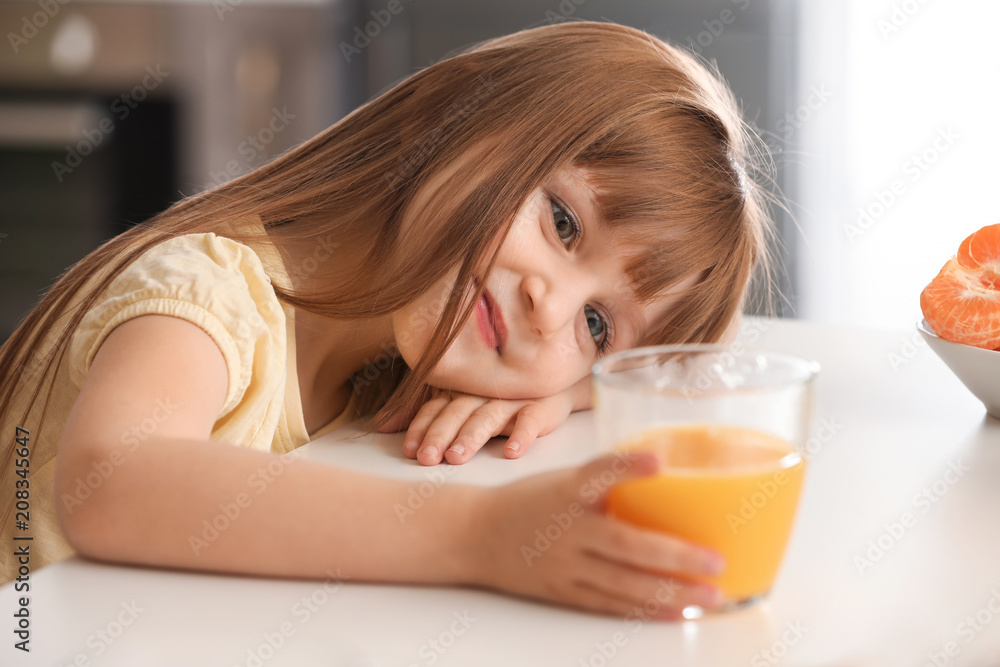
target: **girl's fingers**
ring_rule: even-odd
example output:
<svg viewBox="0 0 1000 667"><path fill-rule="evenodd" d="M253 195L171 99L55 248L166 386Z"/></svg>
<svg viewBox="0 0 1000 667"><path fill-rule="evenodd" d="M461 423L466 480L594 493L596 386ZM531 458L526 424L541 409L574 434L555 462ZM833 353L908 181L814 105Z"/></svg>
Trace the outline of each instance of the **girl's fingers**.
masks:
<svg viewBox="0 0 1000 667"><path fill-rule="evenodd" d="M477 409L469 417L454 439L454 443L446 450L445 457L449 463L458 464L468 461L491 438L497 435L511 418L508 413L516 409L516 403L509 401L499 401L491 400Z"/></svg>
<svg viewBox="0 0 1000 667"><path fill-rule="evenodd" d="M450 399L442 397L432 399L423 404L412 420L404 438L403 452L407 457L416 458L419 445L423 442L426 432L433 422L448 404Z"/></svg>
<svg viewBox="0 0 1000 667"><path fill-rule="evenodd" d="M662 613L669 615L691 605L696 605L708 608L716 606L722 602L721 592L715 586L694 582L686 582L611 562L596 556L592 556L586 562L585 583L594 589L623 599L638 610L649 609L647 615L658 616Z"/></svg>
<svg viewBox="0 0 1000 667"><path fill-rule="evenodd" d="M471 395L464 395L449 402L436 416L428 428L417 451L417 460L424 465L435 465L441 462L446 449L454 440L456 435L471 413L489 399Z"/></svg>
<svg viewBox="0 0 1000 667"><path fill-rule="evenodd" d="M383 426L378 429L380 432L389 433L396 432L407 428L423 406L428 402L436 398L442 397L447 398L449 393L433 387L427 386L424 391L424 397L423 401L409 411L395 414Z"/></svg>
<svg viewBox="0 0 1000 667"><path fill-rule="evenodd" d="M533 405L529 404L517 413L513 430L504 448L504 453L507 458L518 458L524 454L527 449L543 430L545 423L543 418L533 409Z"/></svg>
<svg viewBox="0 0 1000 667"><path fill-rule="evenodd" d="M725 566L723 558L716 552L659 532L640 528L608 516L599 516L593 524L586 547L591 552L607 559L633 567L660 572L697 575L715 575L721 573Z"/></svg>

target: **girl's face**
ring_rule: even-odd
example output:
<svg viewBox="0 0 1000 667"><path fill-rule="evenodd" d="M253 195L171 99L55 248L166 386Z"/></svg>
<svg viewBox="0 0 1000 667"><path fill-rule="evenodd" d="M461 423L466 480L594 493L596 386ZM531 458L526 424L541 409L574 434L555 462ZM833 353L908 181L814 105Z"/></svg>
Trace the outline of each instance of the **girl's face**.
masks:
<svg viewBox="0 0 1000 667"><path fill-rule="evenodd" d="M571 167L556 173L550 181L533 192L517 215L485 286L497 311L501 341L499 347L482 334L477 309L473 312L428 379L429 384L444 389L504 399L536 398L558 393L587 375L604 347L609 352L633 347L645 325L662 317L685 289L693 285L696 277L692 275L664 299L641 308L634 299L621 254L624 250L601 224L583 170ZM412 367L424 352L457 276L458 267L409 305L395 313L392 319L395 341L404 360ZM475 287L471 285L463 297L463 309L472 299Z"/></svg>

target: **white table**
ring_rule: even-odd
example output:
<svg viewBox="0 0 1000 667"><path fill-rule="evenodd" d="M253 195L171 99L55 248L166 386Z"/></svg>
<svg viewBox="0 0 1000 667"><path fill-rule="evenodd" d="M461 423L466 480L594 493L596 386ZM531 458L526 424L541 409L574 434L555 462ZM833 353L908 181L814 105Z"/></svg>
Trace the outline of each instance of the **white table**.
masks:
<svg viewBox="0 0 1000 667"><path fill-rule="evenodd" d="M748 665L839 666L1000 665L1000 426L919 339L915 330L888 332L839 328L794 321L750 320L742 335L756 344L814 358L823 366L818 392L817 428L802 504L783 567L769 601L734 614L678 623L638 623L559 608L490 592L459 588L306 582L110 566L73 558L32 575L32 653L29 660L11 648L15 595L10 584L0 590L1 626L0 664L70 665L80 654L100 665L275 665L359 667L457 666ZM378 435L365 441L341 442L349 427L302 448L310 458L388 476L424 481L432 474L467 483L500 484L525 475L585 461L596 453L589 412L576 413L557 431L537 441L521 461L503 460L500 437L463 466L422 467L400 455L402 434ZM110 645L99 638L98 631L117 635ZM271 651L266 636L281 647Z"/></svg>

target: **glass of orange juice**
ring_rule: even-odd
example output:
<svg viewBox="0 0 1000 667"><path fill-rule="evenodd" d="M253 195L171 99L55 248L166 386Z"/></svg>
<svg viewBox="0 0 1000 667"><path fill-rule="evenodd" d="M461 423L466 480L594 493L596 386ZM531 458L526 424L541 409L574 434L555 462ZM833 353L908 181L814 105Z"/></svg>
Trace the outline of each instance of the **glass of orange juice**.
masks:
<svg viewBox="0 0 1000 667"><path fill-rule="evenodd" d="M748 349L737 343L728 346L703 344L640 347L608 355L593 366L593 407L599 447L603 452L654 451L661 464L655 475L616 484L607 492L607 511L615 517L645 528L658 530L721 552L727 567L720 575L696 578L719 587L726 598L721 611L750 606L768 593L777 574L794 521L805 472L803 449L813 422L814 382L820 367L815 362L772 351ZM684 609L685 618L697 618L707 610L694 607Z"/></svg>

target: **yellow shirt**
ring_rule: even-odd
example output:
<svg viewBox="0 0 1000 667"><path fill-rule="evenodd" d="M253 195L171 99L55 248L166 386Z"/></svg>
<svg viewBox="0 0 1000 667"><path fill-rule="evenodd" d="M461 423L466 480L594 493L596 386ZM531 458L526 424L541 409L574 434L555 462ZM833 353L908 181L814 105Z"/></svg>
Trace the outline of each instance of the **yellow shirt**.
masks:
<svg viewBox="0 0 1000 667"><path fill-rule="evenodd" d="M173 315L192 322L208 333L222 351L228 372L228 387L224 405L209 437L254 449L285 453L358 418L356 391L342 414L310 436L305 425L296 372L294 310L277 299L261 259L249 247L214 233L194 233L172 238L153 246L118 275L78 325L59 364L53 368L55 383L46 408L45 427L40 439L35 439L41 406L33 405L25 423L14 423L28 406L26 392L16 395L10 417L1 425L3 456L14 446L16 425L28 429L30 510L26 530L19 528L15 504L17 472L13 456L0 476L0 586L19 576L15 549L29 544L30 573L76 553L66 540L57 519L53 480L57 449L64 425L100 344L115 327L132 318L147 314ZM172 408L166 399L131 434L123 434L123 445L138 446L155 431L155 422ZM265 256L269 271L287 287L285 268L277 252L269 247ZM99 484L97 477L86 476L76 498L87 494L86 484ZM14 540L14 536L30 536L31 540Z"/></svg>

